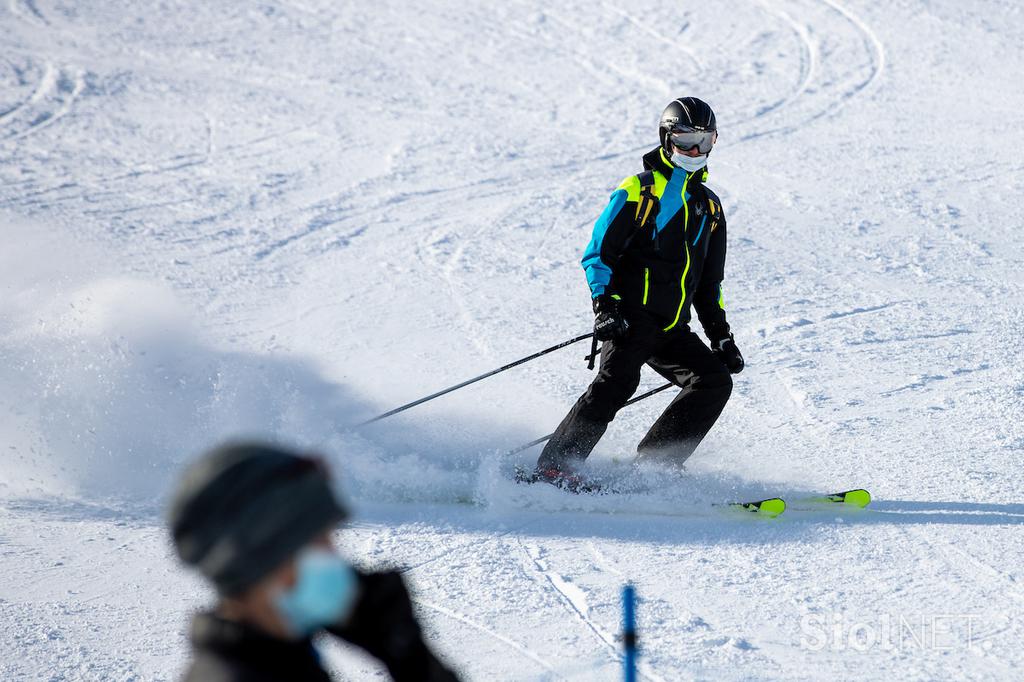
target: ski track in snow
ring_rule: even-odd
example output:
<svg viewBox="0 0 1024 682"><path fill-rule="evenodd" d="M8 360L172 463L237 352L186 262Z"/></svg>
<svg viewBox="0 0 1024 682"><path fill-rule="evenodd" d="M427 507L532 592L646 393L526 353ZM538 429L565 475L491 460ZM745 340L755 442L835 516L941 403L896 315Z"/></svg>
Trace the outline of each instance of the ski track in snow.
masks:
<svg viewBox="0 0 1024 682"><path fill-rule="evenodd" d="M75 101L81 93L84 86L80 72L75 68L58 67L51 63L41 65L42 73L37 87L29 99L0 115L0 143L10 143L34 134L57 122L71 111Z"/></svg>
<svg viewBox="0 0 1024 682"><path fill-rule="evenodd" d="M599 640L608 645L613 660L619 660L620 656L613 637L596 625L588 616L589 609L587 602L586 594L578 587L572 584L571 580L550 570L544 560L542 551L538 547L525 545L520 541L519 546L537 571L543 575L550 587L563 600L575 617L579 618L582 623L588 627Z"/></svg>
<svg viewBox="0 0 1024 682"><path fill-rule="evenodd" d="M11 0L0 7L0 205L22 241L0 256L0 380L16 392L0 401L5 466L0 495L0 678L173 680L186 662L186 615L210 596L172 560L154 499L137 496L167 485L187 453L128 432L147 410L159 414L159 431L197 443L216 414L231 428L312 444L332 457L357 514L338 542L358 564L403 570L431 640L470 679L616 679L621 665L619 591L626 580L638 586L643 679L1017 679L1020 671L1024 443L1021 287L1019 127L1020 9L996 2L981 13L948 0L880 6L857 0L746 0L723 8L682 4L385 2L369 7L305 0L246 6L148 2L112 7ZM722 131L709 179L730 214L725 304L748 365L721 420L680 478L650 470L629 496L578 499L508 483L495 454L551 430L589 381L582 343L395 418L389 425L351 434L343 426L587 330L591 318L578 256L610 192L651 146L659 108L684 91L714 104ZM874 510L791 510L775 522L718 514L706 502L766 494L800 495L857 486L873 490ZM197 317L197 337L169 337L191 356L180 368L156 341L178 318L134 319L128 304L150 302L139 281L169 286ZM672 396L667 392L621 412L592 459L599 468L630 457L640 435ZM950 646L851 647L847 634L882 631L887 618L922 624L946 615ZM348 680L380 674L366 660L333 650L327 660ZM820 649L807 644L806 618L818 618L843 635ZM953 136L965 92L979 117L969 141ZM115 478L99 492L81 471L93 464Z"/></svg>
<svg viewBox="0 0 1024 682"><path fill-rule="evenodd" d="M536 663L545 670L557 676L557 671L550 662L540 657L535 653L514 640L472 619L465 615L446 607L417 598L417 603L444 615L470 627L510 647L519 655L527 658Z"/></svg>
<svg viewBox="0 0 1024 682"><path fill-rule="evenodd" d="M754 119L756 130L741 135L740 140L749 140L770 135L794 133L818 118L834 115L854 98L862 94L880 78L885 68L885 48L872 29L844 6L834 0L766 1L762 5L789 26L800 42L801 50L799 85L791 95L759 111ZM866 77L853 72L852 78L844 74L852 62L846 54L839 58L834 55L845 51L866 54L868 64ZM779 127L774 121L783 116L797 121ZM851 48L845 43L850 37L857 47ZM854 28L852 37L845 29ZM829 48L824 55L822 46ZM842 20L835 22L837 14Z"/></svg>

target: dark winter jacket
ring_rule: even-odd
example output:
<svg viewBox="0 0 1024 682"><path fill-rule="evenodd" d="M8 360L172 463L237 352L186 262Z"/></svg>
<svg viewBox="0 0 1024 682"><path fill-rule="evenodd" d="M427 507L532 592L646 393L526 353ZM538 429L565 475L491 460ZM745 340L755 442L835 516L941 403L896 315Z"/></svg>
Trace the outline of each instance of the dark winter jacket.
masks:
<svg viewBox="0 0 1024 682"><path fill-rule="evenodd" d="M664 331L686 326L690 320L690 306L694 307L708 337L714 341L729 336L729 326L726 320L722 290L726 252L726 222L719 197L704 185L707 178L707 168L693 173L674 167L666 158L660 147L643 156L644 168L653 172L652 194L657 198L656 217L654 212L641 229L636 226L641 187L639 176L630 176L613 192L608 205L597 221L582 261L593 298L607 292L618 297L627 311L632 308L647 311L662 322Z"/></svg>
<svg viewBox="0 0 1024 682"><path fill-rule="evenodd" d="M214 613L201 613L194 618L191 633L193 660L184 680L189 682L329 682L330 678L321 665L318 655L310 639L282 640L253 627L223 618ZM410 598L399 573L360 574L361 595L352 615L342 627L328 628L328 632L362 648L383 662L395 681L457 682L457 677L435 657L422 638L422 633L413 613Z"/></svg>
<svg viewBox="0 0 1024 682"><path fill-rule="evenodd" d="M193 620L191 634L193 660L184 680L188 682L267 682L289 680L300 682L330 682L330 678L322 667L317 653L309 639L296 641L284 640L265 634L261 630L233 621L226 620L213 613L200 613Z"/></svg>

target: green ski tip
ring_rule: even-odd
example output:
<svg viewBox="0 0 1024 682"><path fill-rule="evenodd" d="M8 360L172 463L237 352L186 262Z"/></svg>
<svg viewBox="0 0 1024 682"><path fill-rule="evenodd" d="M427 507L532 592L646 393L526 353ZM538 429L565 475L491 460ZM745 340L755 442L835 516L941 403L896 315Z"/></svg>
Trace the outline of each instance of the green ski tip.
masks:
<svg viewBox="0 0 1024 682"><path fill-rule="evenodd" d="M823 497L812 498L808 501L820 503L843 504L859 508L865 508L871 501L871 495L866 489L855 489L827 495Z"/></svg>
<svg viewBox="0 0 1024 682"><path fill-rule="evenodd" d="M735 503L732 506L770 518L775 518L784 512L786 508L786 504L784 500L780 498L769 498L767 499L753 502Z"/></svg>

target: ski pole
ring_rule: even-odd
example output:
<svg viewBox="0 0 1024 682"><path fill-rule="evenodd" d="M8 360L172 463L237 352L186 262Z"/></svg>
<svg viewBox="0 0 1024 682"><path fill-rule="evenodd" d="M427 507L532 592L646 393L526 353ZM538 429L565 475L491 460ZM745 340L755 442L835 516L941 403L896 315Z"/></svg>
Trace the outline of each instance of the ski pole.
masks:
<svg viewBox="0 0 1024 682"><path fill-rule="evenodd" d="M545 436L541 437L517 447L504 453L503 456L509 456L521 452L546 441L553 437L554 432ZM673 386L673 384L670 382L631 399L624 404L624 407L633 404L665 390Z"/></svg>
<svg viewBox="0 0 1024 682"><path fill-rule="evenodd" d="M598 340L596 334L593 334L592 340L591 351L589 355L584 358L588 361L588 370L593 370L595 365L597 354L598 356Z"/></svg>
<svg viewBox="0 0 1024 682"><path fill-rule="evenodd" d="M635 589L632 584L626 584L623 589L623 616L624 676L625 682L636 682L637 637L635 617L635 604L636 598Z"/></svg>
<svg viewBox="0 0 1024 682"><path fill-rule="evenodd" d="M393 409L356 425L354 428L361 428L419 405L510 369L575 343L593 337L592 332L562 342L550 347L481 375L414 401Z"/></svg>

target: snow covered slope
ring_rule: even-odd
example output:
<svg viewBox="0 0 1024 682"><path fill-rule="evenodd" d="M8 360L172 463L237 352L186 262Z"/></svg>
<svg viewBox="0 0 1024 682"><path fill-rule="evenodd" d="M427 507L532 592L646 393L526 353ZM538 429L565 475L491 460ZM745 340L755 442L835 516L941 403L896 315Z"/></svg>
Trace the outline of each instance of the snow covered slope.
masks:
<svg viewBox="0 0 1024 682"><path fill-rule="evenodd" d="M6 0L0 8L0 387L0 679L173 680L185 666L187 614L211 598L172 558L161 517L166 490L185 461L224 436L266 435L326 452L358 514L338 540L360 564L405 566L431 637L468 679L616 679L619 587L629 579L637 584L644 679L1018 679L1022 676L1024 473L1024 294L1022 224L1024 16L1017 2L746 0L735 3L502 2L497 3L289 0L244 3ZM630 495L582 499L508 483L495 453L550 431L589 380L579 345L357 433L347 427L365 417L588 330L591 320L579 256L609 193L654 143L657 116L670 98L697 94L715 106L722 134L709 169L731 220L725 303L748 365L720 422L680 477L645 466ZM858 486L870 488L878 501L866 514L793 511L771 522L720 514L708 503L769 493L790 496ZM596 468L620 468L670 393L624 410L592 458ZM362 679L376 668L350 651L328 649L341 679Z"/></svg>

